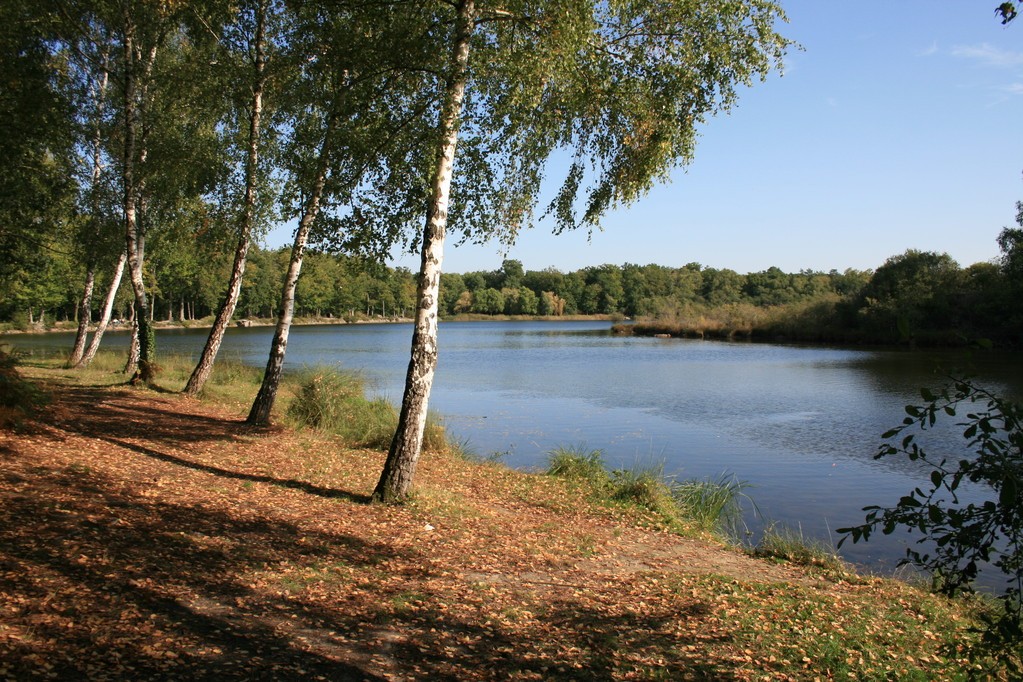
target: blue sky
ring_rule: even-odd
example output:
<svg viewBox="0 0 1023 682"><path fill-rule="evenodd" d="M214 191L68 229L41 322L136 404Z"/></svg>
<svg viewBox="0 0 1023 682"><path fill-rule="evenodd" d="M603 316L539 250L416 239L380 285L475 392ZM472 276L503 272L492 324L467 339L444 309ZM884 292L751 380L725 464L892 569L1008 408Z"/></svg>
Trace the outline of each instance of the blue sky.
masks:
<svg viewBox="0 0 1023 682"><path fill-rule="evenodd" d="M1004 28L994 14L996 0L781 0L791 22L781 31L804 47L789 54L784 73L743 92L732 112L704 124L693 163L633 206L608 214L600 232L552 235L544 223L527 232L507 252L498 244L447 246L444 271L496 270L504 257L519 259L531 271L553 266L565 272L603 263L655 263L676 267L692 262L746 273L776 266L785 271L872 269L910 248L948 253L963 266L997 257L996 237L1003 227L1014 225L1015 202L1023 198L1023 136L1019 128L1023 111L1023 19ZM275 247L290 240L289 228L273 232L268 243ZM417 269L418 258L402 255L390 263Z"/></svg>

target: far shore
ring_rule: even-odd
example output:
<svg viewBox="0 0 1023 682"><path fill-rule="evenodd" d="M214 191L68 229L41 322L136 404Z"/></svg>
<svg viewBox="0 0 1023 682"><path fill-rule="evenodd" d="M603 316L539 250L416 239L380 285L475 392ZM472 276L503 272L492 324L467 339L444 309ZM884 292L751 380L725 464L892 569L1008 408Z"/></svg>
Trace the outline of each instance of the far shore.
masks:
<svg viewBox="0 0 1023 682"><path fill-rule="evenodd" d="M597 321L620 322L623 317L608 315L574 315L552 316L463 314L442 318L442 322L515 321L559 322L572 321ZM319 325L382 324L406 324L414 322L413 318L399 316L366 318L361 316L355 319L332 317L304 317L294 319L293 326ZM7 335L63 333L77 331L77 321L61 321L53 323L41 324L37 323L27 328L6 327L0 322L0 337ZM196 320L153 321L155 329L208 329L212 327L212 318L203 318ZM232 321L231 327L274 327L278 321L274 318L240 318ZM106 333L125 332L132 330L129 321L110 323ZM96 325L90 325L88 330L91 334L96 329Z"/></svg>

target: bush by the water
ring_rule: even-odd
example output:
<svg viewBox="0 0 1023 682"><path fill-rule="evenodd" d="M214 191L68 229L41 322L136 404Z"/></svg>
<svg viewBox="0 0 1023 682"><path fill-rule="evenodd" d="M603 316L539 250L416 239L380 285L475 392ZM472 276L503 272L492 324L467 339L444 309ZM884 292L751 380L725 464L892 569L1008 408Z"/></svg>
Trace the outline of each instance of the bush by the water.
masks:
<svg viewBox="0 0 1023 682"><path fill-rule="evenodd" d="M911 565L934 577L934 589L949 595L973 591L974 582L982 569L1001 572L1005 587L997 597L1000 607L989 612L981 644L969 652L976 658L1011 674L1013 679L1023 679L1023 489L1023 404L1006 399L967 380L958 380L938 393L921 390L925 404L907 406L903 424L883 434L888 441L880 446L875 459L899 454L918 464L928 475L927 483L913 489L892 507L868 506L865 522L858 526L840 529L842 540L867 541L876 530L889 535L899 528L919 534L918 545L908 547L901 563ZM966 411L964 420L956 423L973 455L952 461L924 449L916 440L920 432L930 430L940 421ZM992 498L976 504L960 499L959 487L965 480L989 488Z"/></svg>
<svg viewBox="0 0 1023 682"><path fill-rule="evenodd" d="M349 445L386 450L390 445L397 426L398 414L394 406L382 398L366 398L364 378L354 373L321 368L310 372L300 380L298 390L287 411L289 417L298 427L306 426L337 434ZM424 449L437 452L447 446L443 427L430 418L424 436Z"/></svg>

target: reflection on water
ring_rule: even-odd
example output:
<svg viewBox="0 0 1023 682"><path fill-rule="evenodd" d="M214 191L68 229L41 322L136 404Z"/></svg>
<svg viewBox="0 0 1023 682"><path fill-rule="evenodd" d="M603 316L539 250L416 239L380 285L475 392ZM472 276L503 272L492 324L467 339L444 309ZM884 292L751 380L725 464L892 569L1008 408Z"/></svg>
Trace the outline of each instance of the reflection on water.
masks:
<svg viewBox="0 0 1023 682"><path fill-rule="evenodd" d="M753 486L749 492L768 519L802 530L805 536L834 541L834 529L862 521L865 504L892 504L910 489L927 481L916 464L896 456L874 461L881 433L902 421L905 404L920 402L920 387L939 388L949 373L962 374L965 367L984 384L1007 395L1023 396L1023 364L1011 356L987 353L970 358L963 352L914 352L615 337L604 323L581 322L441 323L440 360L431 406L443 415L451 433L481 455L502 453L504 463L524 469L543 468L548 452L558 446L579 445L602 450L610 467L632 467L663 463L666 472L685 478L715 477L727 470ZM327 364L359 370L371 381L373 391L396 402L400 398L411 335L410 324L295 327L288 347L288 368ZM267 327L229 330L221 353L257 366L264 365L272 331ZM861 563L891 566L901 556L904 537L880 537L866 545L843 547L848 559ZM159 331L158 350L198 356L206 337L206 330ZM950 422L927 436L930 447L954 457L962 452L962 438ZM68 351L70 334L7 338L19 347ZM127 334L108 334L108 347L126 347ZM752 517L747 522L755 533L763 523ZM980 499L986 492L972 489L966 496Z"/></svg>

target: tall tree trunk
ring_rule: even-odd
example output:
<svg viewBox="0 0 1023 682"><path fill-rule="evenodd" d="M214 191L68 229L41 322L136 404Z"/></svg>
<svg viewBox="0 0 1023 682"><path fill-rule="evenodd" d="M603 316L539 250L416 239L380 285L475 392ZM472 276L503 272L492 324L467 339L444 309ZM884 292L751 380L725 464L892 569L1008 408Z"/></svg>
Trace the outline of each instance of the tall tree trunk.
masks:
<svg viewBox="0 0 1023 682"><path fill-rule="evenodd" d="M318 214L329 168L329 154L337 118L336 109L329 115L319 154L317 171L313 189L308 198L296 233L288 269L285 276L278 319L262 383L247 418L247 424L264 426L270 424L270 417L280 382L291 324L294 316L295 294L302 266L304 252L310 230Z"/></svg>
<svg viewBox="0 0 1023 682"><path fill-rule="evenodd" d="M265 46L264 33L266 13L266 2L257 3L254 42L254 68L247 158L246 162L244 206L232 271L225 297L216 316L205 346L197 364L183 391L187 395L195 396L200 392L211 374L216 357L228 325L235 311L240 294L255 217L255 207L263 89L265 82Z"/></svg>
<svg viewBox="0 0 1023 682"><path fill-rule="evenodd" d="M91 182L91 202L92 217L96 224L95 237L100 238L102 229L100 218L101 205L99 187L102 176L102 129L101 124L105 108L105 100L109 79L107 59L108 54L104 51L102 56L101 69L97 82L90 84L90 90L95 103L95 125L93 130ZM68 367L80 367L85 353L89 323L91 322L91 303L95 285L96 261L94 246L88 244L89 254L86 278L78 309L78 327L72 352L67 364Z"/></svg>
<svg viewBox="0 0 1023 682"><path fill-rule="evenodd" d="M438 358L438 325L439 289L453 165L467 77L470 41L475 27L475 0L461 0L458 4L457 31L451 54L450 74L446 87L440 123L439 142L432 181L431 198L423 233L420 270L417 287L417 306L410 358L398 424L381 476L373 495L374 500L389 502L403 499L411 488L421 451L431 389Z"/></svg>
<svg viewBox="0 0 1023 682"><path fill-rule="evenodd" d="M151 47L144 61L136 40L136 26L128 8L123 9L124 27L124 114L125 118L123 171L125 232L129 272L135 299L135 321L138 332L139 350L138 361L130 383L151 383L155 377L155 334L143 278L143 269L145 250L145 229L139 218L142 189L139 166L146 158L145 138L138 140L142 129L143 101L146 96L144 83L140 84L140 72L149 75L155 60L156 46Z"/></svg>
<svg viewBox="0 0 1023 682"><path fill-rule="evenodd" d="M88 327L91 321L91 304L95 283L95 269L91 262L88 267L82 295L76 310L76 316L78 320L77 331L72 351L66 364L67 367L78 367L85 351L88 333Z"/></svg>
<svg viewBox="0 0 1023 682"><path fill-rule="evenodd" d="M129 374L134 374L138 369L140 358L140 344L138 320L139 316L133 309L131 338L126 363L122 373Z"/></svg>
<svg viewBox="0 0 1023 682"><path fill-rule="evenodd" d="M112 315L113 308L124 270L127 258L127 250L122 250L118 261L105 299L102 313L91 341L80 360L73 367L82 368L88 366L95 357Z"/></svg>

